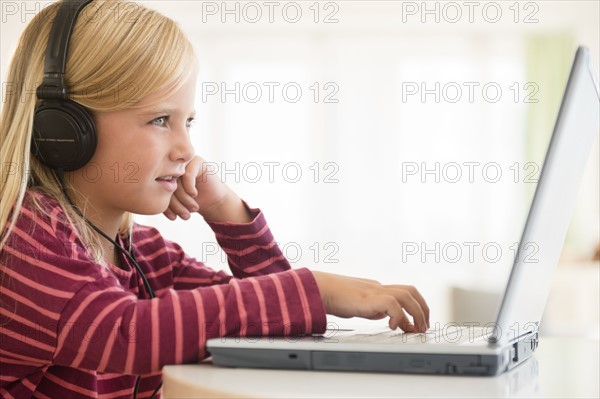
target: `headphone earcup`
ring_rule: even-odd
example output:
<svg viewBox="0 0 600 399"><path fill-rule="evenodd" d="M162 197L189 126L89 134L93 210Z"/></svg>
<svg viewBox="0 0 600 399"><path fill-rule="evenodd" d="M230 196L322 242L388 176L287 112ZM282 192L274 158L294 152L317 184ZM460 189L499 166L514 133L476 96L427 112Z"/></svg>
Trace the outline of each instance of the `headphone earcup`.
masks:
<svg viewBox="0 0 600 399"><path fill-rule="evenodd" d="M91 113L84 107L70 100L45 100L35 109L31 150L33 154L44 164L49 167L55 169L62 168L65 172L79 169L89 162L95 151L97 139L95 125Z"/></svg>

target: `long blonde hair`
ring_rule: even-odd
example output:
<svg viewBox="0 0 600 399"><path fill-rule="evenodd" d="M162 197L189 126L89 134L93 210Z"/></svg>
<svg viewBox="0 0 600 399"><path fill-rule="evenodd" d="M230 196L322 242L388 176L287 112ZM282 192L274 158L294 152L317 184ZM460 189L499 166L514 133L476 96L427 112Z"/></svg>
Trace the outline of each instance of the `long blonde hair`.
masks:
<svg viewBox="0 0 600 399"><path fill-rule="evenodd" d="M65 78L71 99L94 112L134 108L141 99L164 89L166 98L179 88L196 68L196 59L191 44L175 22L157 12L130 1L112 0L99 0L88 4L81 12L75 24L69 44ZM30 152L34 109L38 101L34 92L43 79L43 68L48 37L59 3L55 3L46 7L32 19L22 34L8 70L7 80L15 90L6 91L0 123L0 157L2 164L0 180L0 251L6 242L19 215L27 189L41 191L54 197L64 210L69 221L87 245L98 248L97 238L91 229L69 204L53 171L39 162ZM133 216L128 213L123 218L119 234L129 234L133 223ZM35 205L43 212L41 204Z"/></svg>

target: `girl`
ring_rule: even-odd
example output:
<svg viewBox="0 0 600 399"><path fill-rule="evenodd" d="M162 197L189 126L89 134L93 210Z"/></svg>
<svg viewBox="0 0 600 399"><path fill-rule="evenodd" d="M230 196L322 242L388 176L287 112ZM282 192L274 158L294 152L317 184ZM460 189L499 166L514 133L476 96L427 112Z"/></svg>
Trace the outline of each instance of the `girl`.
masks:
<svg viewBox="0 0 600 399"><path fill-rule="evenodd" d="M34 90L42 80L48 36L60 2L44 8L25 29L11 64L7 81L15 87L4 101L0 133L2 164L0 222L0 396L7 398L117 398L159 396L162 365L196 362L208 356L205 345L208 338L230 335L298 335L324 332L327 313L342 317L389 318L389 326L411 332L424 331L429 323L429 309L416 288L408 286L383 286L377 282L300 269L292 270L274 241L261 210L251 208L217 178L204 172L202 157L196 156L190 143L189 128L193 120L197 65L191 45L172 20L136 4L108 0L89 3L76 20L68 46L65 80L69 98L91 112L97 135L97 145L87 165L70 171L47 166L32 143L33 116L39 101ZM157 214L162 212L170 219L188 219L191 212L200 213L213 230L228 259L233 276L215 271L187 256L177 244L167 241L155 229L133 223L132 214ZM115 179L114 167L133 172ZM410 324L406 311L414 318Z"/></svg>

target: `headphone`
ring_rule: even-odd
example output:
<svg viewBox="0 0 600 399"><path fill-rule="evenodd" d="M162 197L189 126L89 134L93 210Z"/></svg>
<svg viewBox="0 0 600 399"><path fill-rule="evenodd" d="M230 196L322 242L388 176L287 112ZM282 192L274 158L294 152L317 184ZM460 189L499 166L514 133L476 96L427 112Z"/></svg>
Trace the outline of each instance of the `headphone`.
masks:
<svg viewBox="0 0 600 399"><path fill-rule="evenodd" d="M96 149L96 128L90 111L79 104L69 99L69 93L64 81L68 46L69 41L73 27L79 13L91 0L62 0L49 35L45 58L44 77L42 82L36 91L37 98L41 100L34 113L33 129L31 151L44 165L56 170L71 171L79 169L89 162Z"/></svg>

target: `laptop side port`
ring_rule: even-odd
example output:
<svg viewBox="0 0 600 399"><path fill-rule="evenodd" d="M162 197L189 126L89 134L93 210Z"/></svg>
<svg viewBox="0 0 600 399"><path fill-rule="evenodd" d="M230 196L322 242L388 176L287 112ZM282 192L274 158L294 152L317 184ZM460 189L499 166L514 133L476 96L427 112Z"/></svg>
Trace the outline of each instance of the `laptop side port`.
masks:
<svg viewBox="0 0 600 399"><path fill-rule="evenodd" d="M458 374L457 366L455 364L449 363L446 366L446 373L449 374Z"/></svg>

